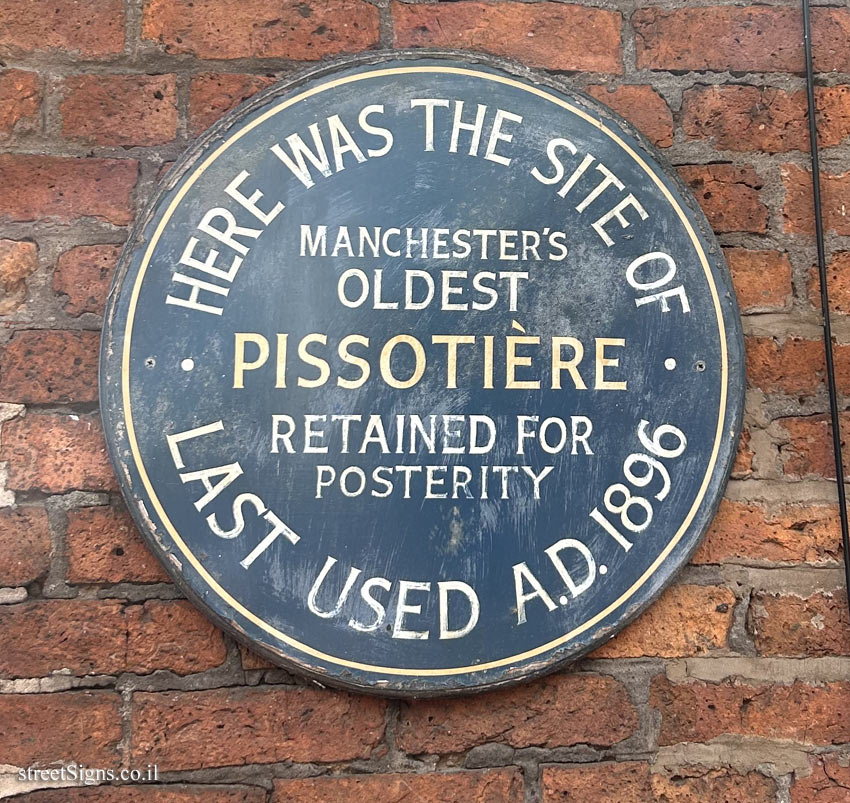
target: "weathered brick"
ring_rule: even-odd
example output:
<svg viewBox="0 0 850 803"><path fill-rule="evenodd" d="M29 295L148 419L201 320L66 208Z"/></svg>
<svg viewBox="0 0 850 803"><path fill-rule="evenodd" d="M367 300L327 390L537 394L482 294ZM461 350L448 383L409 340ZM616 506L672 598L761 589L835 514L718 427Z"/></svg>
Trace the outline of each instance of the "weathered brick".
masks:
<svg viewBox="0 0 850 803"><path fill-rule="evenodd" d="M124 612L128 631L127 652L127 669L144 674L159 669L168 669L178 674L186 674L203 671L221 665L226 658L227 652L221 631L188 602L180 600L149 600L143 604L128 606Z"/></svg>
<svg viewBox="0 0 850 803"><path fill-rule="evenodd" d="M131 146L160 144L170 142L175 138L177 125L176 80L174 75L111 75L90 74L67 77L64 83L64 98L60 106L63 137L94 144Z"/></svg>
<svg viewBox="0 0 850 803"><path fill-rule="evenodd" d="M673 142L673 122L672 115L664 99L650 85L621 85L609 88L604 85L592 85L587 88L588 93L607 105L630 122L659 147L669 147Z"/></svg>
<svg viewBox="0 0 850 803"><path fill-rule="evenodd" d="M683 96L683 127L689 139L710 138L718 148L739 151L761 151L773 153L795 150L809 150L806 94L802 90L790 92L778 88L737 85L722 86L701 86L686 91ZM819 143L822 148L840 144L850 133L850 87L846 86L817 87L816 93Z"/></svg>
<svg viewBox="0 0 850 803"><path fill-rule="evenodd" d="M256 687L252 688L228 688L194 692L136 693L133 700L131 757L135 762L156 763L162 771L288 761L301 762L335 762L368 757L383 739L385 724L385 703L379 699L307 688Z"/></svg>
<svg viewBox="0 0 850 803"><path fill-rule="evenodd" d="M69 298L64 305L65 311L74 318L86 313L103 314L112 277L121 249L121 245L86 245L73 248L60 255L53 277L53 288L56 293L65 295Z"/></svg>
<svg viewBox="0 0 850 803"><path fill-rule="evenodd" d="M784 226L785 232L810 234L814 234L814 221L811 172L791 164L782 165L782 177L785 190L785 201L783 209ZM846 213L850 205L850 171L840 174L833 174L822 170L821 180L823 223L826 231L831 231L841 235L850 234L850 216Z"/></svg>
<svg viewBox="0 0 850 803"><path fill-rule="evenodd" d="M244 670L261 670L274 668L274 665L256 653L252 651L243 645L240 645L240 649L241 663Z"/></svg>
<svg viewBox="0 0 850 803"><path fill-rule="evenodd" d="M217 73L207 73L192 77L189 112L190 116L190 128L193 134L199 134L210 126L227 112L262 89L274 83L275 78L264 75L256 75Z"/></svg>
<svg viewBox="0 0 850 803"><path fill-rule="evenodd" d="M764 250L751 250L743 248L725 248L724 254L731 273L739 307L743 313L776 311L785 309L790 306L792 295L792 269L787 255L778 251Z"/></svg>
<svg viewBox="0 0 850 803"><path fill-rule="evenodd" d="M0 510L0 586L10 587L23 586L44 576L48 572L51 547L47 515L43 508L31 507L18 507L17 509L5 508Z"/></svg>
<svg viewBox="0 0 850 803"><path fill-rule="evenodd" d="M161 164L157 174L157 181L162 181L167 174L174 165L174 161L166 161Z"/></svg>
<svg viewBox="0 0 850 803"><path fill-rule="evenodd" d="M753 467L754 453L751 447L751 436L749 430L743 429L741 435L736 455L731 474L734 479L740 479L748 477L752 475Z"/></svg>
<svg viewBox="0 0 850 803"><path fill-rule="evenodd" d="M770 594L765 592L753 594L748 615L748 628L752 635L756 648L764 656L816 657L832 655L850 655L850 618L848 614L846 593L842 590L831 593L817 593L805 598L790 594Z"/></svg>
<svg viewBox="0 0 850 803"><path fill-rule="evenodd" d="M613 678L583 673L551 676L517 688L473 697L437 701L433 700L403 702L397 737L398 748L412 754L459 752L486 742L501 742L517 748L533 746L552 748L577 744L612 745L630 736L637 724L637 713L624 687Z"/></svg>
<svg viewBox="0 0 850 803"><path fill-rule="evenodd" d="M543 803L584 803L589 800L595 803L644 803L652 799L649 765L643 762L627 761L620 763L611 763L587 765L579 767L558 767L544 766L542 772Z"/></svg>
<svg viewBox="0 0 850 803"><path fill-rule="evenodd" d="M26 767L34 764L73 760L86 765L100 767L113 767L119 764L118 746L121 736L119 713L120 697L116 693L104 691L76 691L64 693L36 694L0 694L0 742L3 746L4 762L13 766Z"/></svg>
<svg viewBox="0 0 850 803"><path fill-rule="evenodd" d="M132 582L146 583L167 582L169 578L159 562L147 547L135 527L129 515L125 510L107 506L72 509L68 514L68 526L66 538L69 564L68 579L70 583L109 583Z"/></svg>
<svg viewBox="0 0 850 803"><path fill-rule="evenodd" d="M97 365L100 336L98 332L85 331L24 330L15 333L7 346L0 351L0 386L2 390L0 400L20 403L81 402L96 401L98 396L97 379Z"/></svg>
<svg viewBox="0 0 850 803"><path fill-rule="evenodd" d="M812 773L805 777L800 777L799 772L792 784L790 792L790 803L846 803L849 797L848 792L850 788L850 767L838 756L832 755L810 758Z"/></svg>
<svg viewBox="0 0 850 803"><path fill-rule="evenodd" d="M117 225L125 225L132 221L132 193L138 176L138 164L134 159L76 158L23 154L0 154L0 186L5 187L0 197L0 218L26 222L42 218L66 222L85 217L95 217Z"/></svg>
<svg viewBox="0 0 850 803"><path fill-rule="evenodd" d="M41 490L48 493L59 493L71 490L87 490L100 491L117 489L117 485L108 459L100 421L96 415L77 416L54 414L35 415L31 414L23 418L15 419L4 424L0 446L0 461L9 461L8 487L13 490Z"/></svg>
<svg viewBox="0 0 850 803"><path fill-rule="evenodd" d="M704 165L688 165L679 167L678 171L694 193L713 229L719 232L744 232L763 233L767 231L768 210L758 195L763 183L753 168L728 164L708 164Z"/></svg>
<svg viewBox="0 0 850 803"><path fill-rule="evenodd" d="M0 55L13 54L51 50L65 50L86 58L100 58L121 53L124 45L124 5L122 0L25 0L0 0Z"/></svg>
<svg viewBox="0 0 850 803"><path fill-rule="evenodd" d="M8 643L0 658L0 675L7 677L41 677L62 669L70 670L75 675L98 674L116 674L127 671L143 674L160 669L168 669L178 674L188 674L221 665L227 655L221 632L184 600L152 600L141 604L127 605L120 601L71 599L67 600L44 600L0 607L0 626Z"/></svg>
<svg viewBox="0 0 850 803"><path fill-rule="evenodd" d="M669 745L684 742L703 742L725 735L746 735L772 739L781 739L816 745L843 744L850 740L850 723L842 714L850 703L850 684L835 682L815 686L799 682L788 685L754 684L732 681L717 683L694 682L676 685L663 676L657 676L651 683L650 703L661 715L659 745Z"/></svg>
<svg viewBox="0 0 850 803"><path fill-rule="evenodd" d="M284 0L271 4L263 0L147 0L143 9L142 38L160 43L168 53L190 53L200 58L229 59L247 57L316 60L333 55L364 50L377 45L379 36L379 16L377 8L364 0Z"/></svg>
<svg viewBox="0 0 850 803"><path fill-rule="evenodd" d="M827 265L827 283L830 307L833 312L845 315L850 315L850 251L843 251L832 254ZM809 272L808 287L808 294L811 302L817 309L821 309L821 295L817 268L813 267Z"/></svg>
<svg viewBox="0 0 850 803"><path fill-rule="evenodd" d="M730 589L713 586L682 585L671 587L633 623L591 654L593 658L658 657L682 657L706 654L712 650L725 647L735 605L735 595Z"/></svg>
<svg viewBox="0 0 850 803"><path fill-rule="evenodd" d="M747 337L746 344L747 376L749 385L768 393L783 393L789 395L812 395L824 389L826 368L823 343L819 340L812 340L794 337L788 337L782 342L770 337ZM835 345L836 382L841 393L850 393L850 345Z"/></svg>
<svg viewBox="0 0 850 803"><path fill-rule="evenodd" d="M0 239L0 315L5 315L16 312L23 304L26 298L26 279L37 269L37 247L35 243L26 241L17 241L9 239Z"/></svg>
<svg viewBox="0 0 850 803"><path fill-rule="evenodd" d="M832 431L828 415L815 415L800 417L780 418L779 423L789 436L789 443L780 447L780 453L783 459L783 472L790 476L835 479L834 451L832 441ZM842 412L839 416L842 435L842 453L845 467L850 465L850 449L848 445L847 434L850 430L850 412Z"/></svg>
<svg viewBox="0 0 850 803"><path fill-rule="evenodd" d="M641 762L624 762L565 767L544 766L542 774L543 803L647 803L652 800L662 803L773 803L777 792L776 782L756 772L740 773L726 769L715 769L699 766L678 767L674 770L652 770L648 764Z"/></svg>
<svg viewBox="0 0 850 803"><path fill-rule="evenodd" d="M402 773L275 780L273 803L370 803L400 803L405 800L420 803L512 803L521 803L524 799L523 779L519 768L492 770L418 774Z"/></svg>
<svg viewBox="0 0 850 803"><path fill-rule="evenodd" d="M833 563L840 559L839 519L837 506L817 505L797 506L787 505L774 509L755 504L724 499L703 541L691 562L697 564L773 562L807 563L812 564Z"/></svg>
<svg viewBox="0 0 850 803"><path fill-rule="evenodd" d="M527 65L560 70L579 70L618 74L622 72L621 39L621 18L618 12L552 2L523 3L519 2L476 2L472 0L460 0L452 3L409 3L393 2L391 6L395 47L441 47L470 49L522 60Z"/></svg>
<svg viewBox="0 0 850 803"><path fill-rule="evenodd" d="M39 124L39 112L41 100L41 92L39 76L34 72L10 69L0 73L0 134L24 133L37 129Z"/></svg>
<svg viewBox="0 0 850 803"><path fill-rule="evenodd" d="M123 621L121 603L112 601L76 600L43 600L35 602L0 606L0 628L4 634L5 646L0 656L0 677L43 677L56 670L66 669L77 675L115 673L123 670L126 663L126 628Z"/></svg>
<svg viewBox="0 0 850 803"><path fill-rule="evenodd" d="M750 803L773 803L776 799L778 789L776 781L757 772L739 772L729 769L714 769L703 767L686 767L650 775L650 782L655 800L673 803L739 803L743 801Z"/></svg>
<svg viewBox="0 0 850 803"><path fill-rule="evenodd" d="M671 10L652 8L639 9L631 16L636 35L637 67L661 70L708 70L752 72L802 72L804 68L800 13L796 8L761 6L740 7L732 6L710 6L706 7L687 7ZM819 71L850 71L850 55L846 47L850 26L850 12L842 8L819 8L813 12L813 50L815 54L815 69Z"/></svg>
<svg viewBox="0 0 850 803"><path fill-rule="evenodd" d="M242 786L213 784L191 785L169 783L133 786L129 785L115 786L101 785L97 786L40 790L14 799L23 803L87 803L91 800L95 803L206 803L212 799L216 803L266 803L266 790L258 786ZM140 767L142 773L147 773L148 767Z"/></svg>

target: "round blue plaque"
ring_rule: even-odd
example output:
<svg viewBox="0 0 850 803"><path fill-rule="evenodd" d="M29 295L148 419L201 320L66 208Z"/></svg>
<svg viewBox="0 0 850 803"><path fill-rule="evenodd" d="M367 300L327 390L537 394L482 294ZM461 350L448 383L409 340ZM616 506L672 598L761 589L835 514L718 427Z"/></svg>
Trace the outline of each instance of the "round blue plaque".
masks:
<svg viewBox="0 0 850 803"><path fill-rule="evenodd" d="M742 340L737 307L720 249L695 201L652 146L605 106L540 74L479 57L420 52L376 54L317 70L263 92L212 127L171 170L125 247L109 303L101 355L102 408L110 451L129 507L146 540L187 595L221 626L271 660L325 683L386 694L433 695L491 688L547 672L603 643L651 603L693 552L717 508L735 454L743 400Z"/></svg>

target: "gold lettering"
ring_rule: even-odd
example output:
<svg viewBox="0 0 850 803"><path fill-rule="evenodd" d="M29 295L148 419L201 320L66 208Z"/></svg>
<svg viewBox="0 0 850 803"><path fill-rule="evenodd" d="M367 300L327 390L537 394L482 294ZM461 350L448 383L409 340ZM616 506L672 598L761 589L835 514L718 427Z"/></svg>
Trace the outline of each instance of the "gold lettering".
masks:
<svg viewBox="0 0 850 803"><path fill-rule="evenodd" d="M269 344L267 338L257 333L235 332L234 376L233 389L244 388L244 373L249 370L254 370L262 366L267 361L269 354ZM247 343L252 343L258 347L258 357L252 361L246 361L245 356L246 347Z"/></svg>

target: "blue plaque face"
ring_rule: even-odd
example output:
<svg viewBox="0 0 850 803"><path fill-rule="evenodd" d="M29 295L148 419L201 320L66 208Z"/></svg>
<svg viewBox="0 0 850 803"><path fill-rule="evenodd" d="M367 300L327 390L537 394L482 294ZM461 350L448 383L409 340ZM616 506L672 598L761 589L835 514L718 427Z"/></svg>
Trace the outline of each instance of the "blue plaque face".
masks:
<svg viewBox="0 0 850 803"><path fill-rule="evenodd" d="M401 696L457 693L507 684L551 670L601 644L649 605L693 552L715 511L736 451L743 399L742 343L736 304L720 249L697 205L673 172L629 125L597 102L523 69L445 54L394 53L346 62L269 89L204 134L169 174L126 246L110 301L101 357L103 412L111 453L129 507L149 544L187 595L214 620L267 658L329 684Z"/></svg>

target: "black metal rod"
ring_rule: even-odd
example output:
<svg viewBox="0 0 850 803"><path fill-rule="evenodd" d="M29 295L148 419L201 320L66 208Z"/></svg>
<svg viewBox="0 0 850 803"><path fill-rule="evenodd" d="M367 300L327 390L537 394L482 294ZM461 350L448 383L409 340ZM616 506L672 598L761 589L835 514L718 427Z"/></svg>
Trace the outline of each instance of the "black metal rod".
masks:
<svg viewBox="0 0 850 803"><path fill-rule="evenodd" d="M814 76L812 52L810 0L802 0L804 44L810 145L814 210L823 328L823 335L834 452L846 588L850 607L850 531L844 482L844 469L842 455L838 397L835 375L825 250L822 208L816 108L814 92Z"/></svg>

